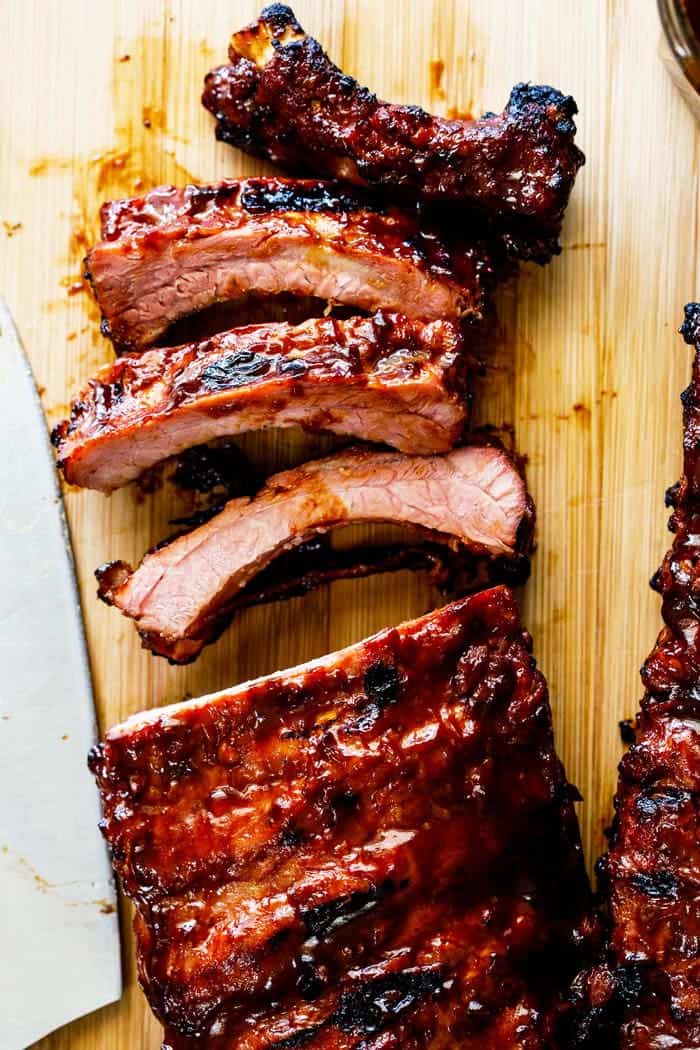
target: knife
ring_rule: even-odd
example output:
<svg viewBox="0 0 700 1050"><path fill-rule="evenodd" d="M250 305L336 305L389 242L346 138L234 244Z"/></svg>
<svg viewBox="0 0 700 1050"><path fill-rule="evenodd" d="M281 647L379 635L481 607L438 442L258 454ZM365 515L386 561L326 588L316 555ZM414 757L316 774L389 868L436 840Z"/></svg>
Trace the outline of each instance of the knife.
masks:
<svg viewBox="0 0 700 1050"><path fill-rule="evenodd" d="M116 895L106 851L98 832L99 802L85 760L96 731L90 672L68 530L42 409L31 371L9 312L0 300L0 673L0 936L3 958L0 974L0 1047L4 1050L21 1050L50 1031L121 996L121 973Z"/></svg>

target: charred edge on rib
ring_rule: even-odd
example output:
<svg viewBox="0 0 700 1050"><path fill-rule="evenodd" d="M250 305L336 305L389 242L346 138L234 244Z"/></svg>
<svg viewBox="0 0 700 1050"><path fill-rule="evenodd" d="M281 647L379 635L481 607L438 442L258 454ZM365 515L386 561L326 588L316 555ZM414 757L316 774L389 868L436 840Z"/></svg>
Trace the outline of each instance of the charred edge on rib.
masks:
<svg viewBox="0 0 700 1050"><path fill-rule="evenodd" d="M626 1006L633 1006L640 999L644 992L646 984L646 971L644 967L638 964L631 964L618 967L613 971L616 993Z"/></svg>
<svg viewBox="0 0 700 1050"><path fill-rule="evenodd" d="M325 975L316 965L313 956L305 954L298 957L295 963L297 975L295 986L304 1000L311 1001L317 999L325 989L327 982Z"/></svg>
<svg viewBox="0 0 700 1050"><path fill-rule="evenodd" d="M60 421L54 426L50 432L50 441L52 446L58 450L70 431L70 424L69 420L65 419Z"/></svg>
<svg viewBox="0 0 700 1050"><path fill-rule="evenodd" d="M202 371L199 384L203 388L211 392L220 391L247 385L253 380L267 375L276 363L276 358L247 350L240 350L232 354L223 357L211 363Z"/></svg>
<svg viewBox="0 0 700 1050"><path fill-rule="evenodd" d="M700 338L700 303L692 302L685 305L685 319L679 330L685 341L690 345L695 345Z"/></svg>
<svg viewBox="0 0 700 1050"><path fill-rule="evenodd" d="M323 1022L274 1044L275 1050L289 1050L306 1045L324 1029L335 1028L348 1035L361 1036L375 1035L408 1010L415 1007L421 999L438 992L443 982L443 976L440 970L418 970L388 974L365 982L361 987L343 993L335 1011Z"/></svg>
<svg viewBox="0 0 700 1050"><path fill-rule="evenodd" d="M648 991L648 967L637 963L633 963L611 969L604 965L597 969L608 977L609 998L580 1015L575 1010L563 1020L561 1045L573 1050L620 1050L620 1032L627 1009L636 1007Z"/></svg>
<svg viewBox="0 0 700 1050"><path fill-rule="evenodd" d="M554 118L556 130L563 136L575 135L576 127L573 118L579 111L573 96L567 95L548 85L536 85L520 82L512 89L507 108L508 113L522 113L527 109L534 106L543 111L546 115Z"/></svg>
<svg viewBox="0 0 700 1050"><path fill-rule="evenodd" d="M365 671L363 682L366 700L359 704L359 717L349 730L362 733L371 730L386 708L399 700L401 684L396 667L380 660Z"/></svg>
<svg viewBox="0 0 700 1050"><path fill-rule="evenodd" d="M635 720L632 718L627 718L619 721L618 726L621 740L624 745L629 746L634 745L636 741Z"/></svg>
<svg viewBox="0 0 700 1050"><path fill-rule="evenodd" d="M669 787L662 789L649 789L642 792L635 801L635 808L641 819L657 819L663 816L663 812L676 811L690 798L690 793L678 788Z"/></svg>
<svg viewBox="0 0 700 1050"><path fill-rule="evenodd" d="M278 36L283 34L285 30L290 29L295 33L304 33L303 29L297 20L293 10L286 4L275 3L265 7L260 14L259 21L269 27L274 36Z"/></svg>
<svg viewBox="0 0 700 1050"><path fill-rule="evenodd" d="M278 841L281 848L290 849L296 849L301 845L305 837L304 831L300 828L290 819L281 830Z"/></svg>
<svg viewBox="0 0 700 1050"><path fill-rule="evenodd" d="M114 594L129 578L133 572L132 566L121 560L101 564L95 571L95 576L98 582L97 596L108 605L112 605L114 601Z"/></svg>
<svg viewBox="0 0 700 1050"><path fill-rule="evenodd" d="M394 880L388 879L379 885L374 885L365 891L356 891L319 905L303 913L302 918L309 937L321 939L334 930L351 922L374 908L395 890Z"/></svg>
<svg viewBox="0 0 700 1050"><path fill-rule="evenodd" d="M370 1035L378 1032L407 1009L414 1007L421 998L437 993L443 982L442 972L434 970L393 973L369 981L359 989L344 993L336 1010L329 1020L332 1025L349 1034Z"/></svg>
<svg viewBox="0 0 700 1050"><path fill-rule="evenodd" d="M344 189L334 187L323 183L300 184L286 184L268 180L258 183L248 183L241 196L240 201L242 207L251 214L260 214L279 211L346 213L365 211L381 212L385 210L379 203L370 203L367 198Z"/></svg>
<svg viewBox="0 0 700 1050"><path fill-rule="evenodd" d="M364 686L369 700L381 709L399 700L400 684L396 666L379 661L367 670L364 676Z"/></svg>
<svg viewBox="0 0 700 1050"><path fill-rule="evenodd" d="M670 509L675 509L678 507L681 491L681 486L680 482L677 482L667 489L665 495L665 506Z"/></svg>
<svg viewBox="0 0 700 1050"><path fill-rule="evenodd" d="M633 887L651 898L668 898L677 899L679 894L679 886L678 879L671 872L663 870L650 873L635 873L630 880Z"/></svg>
<svg viewBox="0 0 700 1050"><path fill-rule="evenodd" d="M231 180L223 182L217 185L203 186L190 184L185 189L185 195L187 203L187 212L193 217L206 210L209 206L222 207L234 202L239 194L240 182Z"/></svg>

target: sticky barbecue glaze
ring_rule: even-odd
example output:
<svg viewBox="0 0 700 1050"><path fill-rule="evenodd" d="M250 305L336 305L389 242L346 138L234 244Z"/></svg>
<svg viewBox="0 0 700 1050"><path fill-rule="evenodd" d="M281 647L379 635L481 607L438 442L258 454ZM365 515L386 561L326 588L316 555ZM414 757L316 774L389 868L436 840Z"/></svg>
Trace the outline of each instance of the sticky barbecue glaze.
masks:
<svg viewBox="0 0 700 1050"><path fill-rule="evenodd" d="M667 494L667 505L674 509L669 523L674 535L673 545L651 583L661 596L664 627L641 671L646 691L636 721L636 741L621 763L610 849L600 864L601 886L610 908L610 947L608 960L584 981L591 1010L581 1023L578 1044L596 1050L607 1046L633 1050L689 1050L700 1047L700 348L700 304L689 304L681 332L696 349L692 380L682 397L684 425L684 475Z"/></svg>
<svg viewBox="0 0 700 1050"><path fill-rule="evenodd" d="M424 454L446 451L455 444L464 427L468 408L467 377L475 366L466 353L460 328L449 321L421 322L381 312L370 318L314 319L297 326L282 323L248 326L183 346L124 356L103 369L72 402L70 417L53 430L59 464L68 482L108 492L129 482L160 461L196 445L258 428L297 425L384 443L408 452Z"/></svg>
<svg viewBox="0 0 700 1050"><path fill-rule="evenodd" d="M498 221L510 250L518 256L545 261L558 251L558 235L576 174L585 157L574 144L576 103L551 87L520 84L514 88L505 111L473 121L453 120L432 116L416 106L386 104L330 62L319 43L304 32L290 8L278 3L264 9L258 21L233 35L229 51L230 63L208 73L202 101L215 117L217 138L296 172L335 176L356 184L387 189L427 201L458 202L471 206Z"/></svg>
<svg viewBox="0 0 700 1050"><path fill-rule="evenodd" d="M458 244L421 217L417 208L377 204L359 190L345 191L337 182L253 178L225 181L213 186L160 187L141 197L105 203L101 211L103 240L89 252L84 265L103 315L103 330L120 350L138 350L157 341L175 321L219 303L234 301L251 293L311 296L366 310L399 311L414 319L480 319L493 276L491 260L484 246L469 242L463 229Z"/></svg>
<svg viewBox="0 0 700 1050"><path fill-rule="evenodd" d="M250 1050L299 1047L386 1050L435 1047L553 1049L568 1010L562 992L585 955L590 936L589 895L570 789L554 751L546 684L539 674L511 592L501 587L474 596L304 667L285 671L215 696L138 716L111 731L89 759L104 801L103 827L121 883L134 902L140 979L154 1011L168 1027L164 1045L179 1050Z"/></svg>

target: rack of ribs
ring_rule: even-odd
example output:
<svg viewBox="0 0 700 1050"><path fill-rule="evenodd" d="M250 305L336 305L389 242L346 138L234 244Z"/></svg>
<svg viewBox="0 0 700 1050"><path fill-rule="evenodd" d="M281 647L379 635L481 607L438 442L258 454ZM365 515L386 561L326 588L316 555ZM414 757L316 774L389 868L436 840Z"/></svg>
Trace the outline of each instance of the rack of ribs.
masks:
<svg viewBox="0 0 700 1050"><path fill-rule="evenodd" d="M682 397L684 421L684 464L682 480L667 493L667 505L674 509L670 521L674 542L651 584L661 596L664 626L641 672L646 690L636 722L636 741L621 762L610 848L600 864L601 887L610 908L609 959L586 978L586 999L592 1008L584 1021L580 1045L593 1048L612 1046L632 1050L691 1050L700 1044L700 765L700 304L688 304L682 332L687 342L696 348L692 380Z"/></svg>
<svg viewBox="0 0 700 1050"><path fill-rule="evenodd" d="M574 181L585 157L574 144L576 103L551 87L517 84L503 113L474 120L451 120L430 115L416 106L390 105L335 67L318 42L305 33L290 8L276 3L264 9L258 21L231 36L230 64L212 70L206 78L202 104L216 117L216 138L296 172L333 176L357 185L384 189L429 202L460 202L496 221L512 254L545 262L558 250L558 236Z"/></svg>
<svg viewBox="0 0 700 1050"><path fill-rule="evenodd" d="M554 750L546 684L537 669L511 591L498 586L321 659L205 698L135 716L109 732L89 758L104 804L102 828L125 893L134 901L139 977L151 1007L166 1028L164 1047L173 1050L253 1050L293 1048L399 1050L458 1045L466 1050L553 1050L567 1009L564 990L591 943L593 922L571 789Z"/></svg>
<svg viewBox="0 0 700 1050"><path fill-rule="evenodd" d="M458 448L446 455L426 457L352 449L271 477L255 497L232 499L212 519L147 554L135 571L123 562L113 562L97 570L101 598L135 621L145 647L179 664L195 659L205 644L216 639L230 620L241 591L280 556L328 531L354 522L386 522L412 526L429 539L487 560L519 559L529 553L534 513L523 479L511 457L501 447L475 444Z"/></svg>
<svg viewBox="0 0 700 1050"><path fill-rule="evenodd" d="M156 342L174 322L219 303L234 301L251 293L274 295L284 293L323 299L368 311L383 310L403 313L412 319L480 320L493 269L484 246L452 242L421 218L417 209L372 201L359 190L348 190L333 182L253 178L204 186L160 187L141 197L105 203L101 209L102 241L88 253L84 266L103 316L103 331L120 351L136 351Z"/></svg>
<svg viewBox="0 0 700 1050"><path fill-rule="evenodd" d="M72 403L70 418L56 426L53 436L60 466L67 482L108 492L133 480L160 461L200 444L261 428L300 425L309 430L324 430L393 446L401 451L423 454L447 451L456 444L465 426L468 405L467 376L469 365L460 328L451 321L417 322L400 315L379 313L369 317L312 319L298 326L279 323L242 327L189 345L122 356L92 379Z"/></svg>

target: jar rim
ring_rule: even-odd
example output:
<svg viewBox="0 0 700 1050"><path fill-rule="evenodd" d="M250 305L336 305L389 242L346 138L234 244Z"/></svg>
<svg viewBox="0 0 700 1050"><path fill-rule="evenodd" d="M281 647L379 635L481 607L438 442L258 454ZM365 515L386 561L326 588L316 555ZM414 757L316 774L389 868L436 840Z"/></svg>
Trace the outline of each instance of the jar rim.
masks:
<svg viewBox="0 0 700 1050"><path fill-rule="evenodd" d="M687 8L683 0L656 0L662 26L666 40L673 57L687 79L698 93L700 91L700 41L688 16Z"/></svg>

